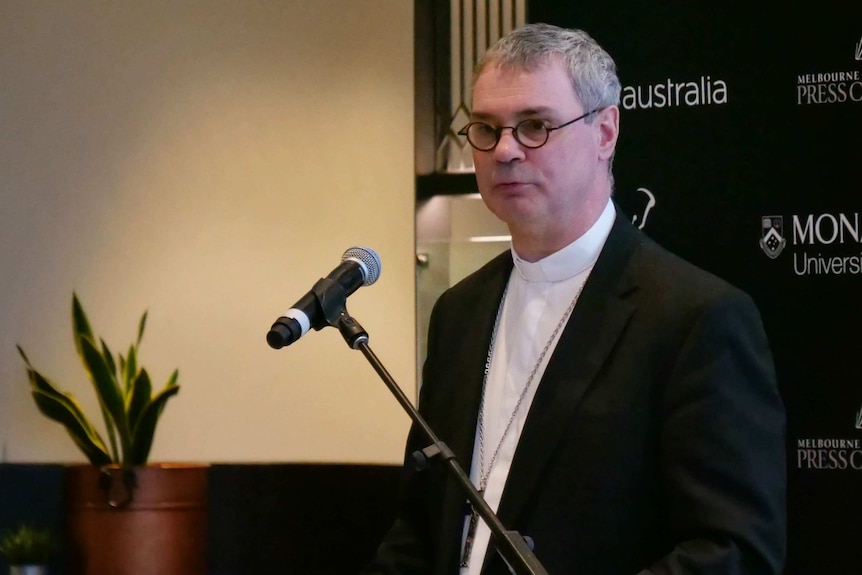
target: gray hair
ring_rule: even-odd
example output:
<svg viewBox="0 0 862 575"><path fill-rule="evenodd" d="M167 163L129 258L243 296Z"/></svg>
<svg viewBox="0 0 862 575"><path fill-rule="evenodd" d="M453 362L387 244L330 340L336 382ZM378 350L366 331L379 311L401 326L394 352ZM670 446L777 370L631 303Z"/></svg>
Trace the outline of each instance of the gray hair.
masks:
<svg viewBox="0 0 862 575"><path fill-rule="evenodd" d="M619 105L621 89L614 60L591 36L582 30L565 28L543 23L535 23L526 25L513 31L499 40L485 52L475 67L473 83L487 66L531 68L547 63L555 55L561 57L570 77L574 90L585 112L611 105Z"/></svg>

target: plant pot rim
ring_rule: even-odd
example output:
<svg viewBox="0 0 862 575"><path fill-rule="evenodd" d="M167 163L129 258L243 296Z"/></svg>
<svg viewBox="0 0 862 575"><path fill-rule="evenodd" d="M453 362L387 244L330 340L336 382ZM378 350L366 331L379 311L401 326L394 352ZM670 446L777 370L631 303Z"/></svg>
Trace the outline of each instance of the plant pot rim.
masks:
<svg viewBox="0 0 862 575"><path fill-rule="evenodd" d="M212 467L212 463L200 462L164 461L166 462L151 462L144 464L128 467L131 469L154 468L172 469L175 468L179 469L190 468L207 468ZM119 469L123 467L121 464L114 463L103 465L96 465L89 463L72 463L63 465L67 468L84 468L107 469Z"/></svg>

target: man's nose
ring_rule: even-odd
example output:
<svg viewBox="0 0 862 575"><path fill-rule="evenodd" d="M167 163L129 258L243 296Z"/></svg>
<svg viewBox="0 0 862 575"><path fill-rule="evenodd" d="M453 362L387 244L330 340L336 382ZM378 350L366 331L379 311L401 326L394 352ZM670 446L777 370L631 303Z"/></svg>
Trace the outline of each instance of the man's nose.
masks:
<svg viewBox="0 0 862 575"><path fill-rule="evenodd" d="M523 157L523 146L515 136L515 129L512 127L502 127L498 142L494 150L495 158L497 161L506 162Z"/></svg>

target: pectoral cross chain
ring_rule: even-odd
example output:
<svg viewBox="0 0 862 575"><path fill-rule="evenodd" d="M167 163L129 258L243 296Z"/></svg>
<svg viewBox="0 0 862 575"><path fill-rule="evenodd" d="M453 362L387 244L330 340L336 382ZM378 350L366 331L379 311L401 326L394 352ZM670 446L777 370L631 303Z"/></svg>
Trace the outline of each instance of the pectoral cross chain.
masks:
<svg viewBox="0 0 862 575"><path fill-rule="evenodd" d="M541 352L520 393L510 416L500 436L499 440L487 466L485 464L485 432L484 423L485 397L499 324L508 290L508 282L504 291L494 324L485 365L481 398L478 414L477 429L478 455L477 486L480 497L484 497L484 492L502 446L510 431L546 355L553 346L559 333L572 313L586 282L586 278L581 284L571 302L560 319ZM460 568L467 568L475 538L479 519L479 515L475 508L471 506L469 522L460 563Z"/></svg>

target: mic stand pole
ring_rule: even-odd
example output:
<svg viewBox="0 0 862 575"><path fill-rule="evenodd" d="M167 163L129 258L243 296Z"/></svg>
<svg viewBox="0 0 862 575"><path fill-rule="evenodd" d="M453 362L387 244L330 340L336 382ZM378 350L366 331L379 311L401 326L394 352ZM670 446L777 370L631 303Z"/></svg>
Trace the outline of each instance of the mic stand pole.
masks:
<svg viewBox="0 0 862 575"><path fill-rule="evenodd" d="M484 520L491 530L495 547L514 575L547 575L546 571L534 555L526 539L516 531L507 530L475 487L456 459L454 454L446 444L438 439L433 431L418 412L368 345L369 336L357 321L348 314L345 308L336 319L335 323L350 348L360 350L411 418L421 429L431 445L412 454L417 468L421 470L427 469L434 458L443 459L448 468L454 475L476 513Z"/></svg>

